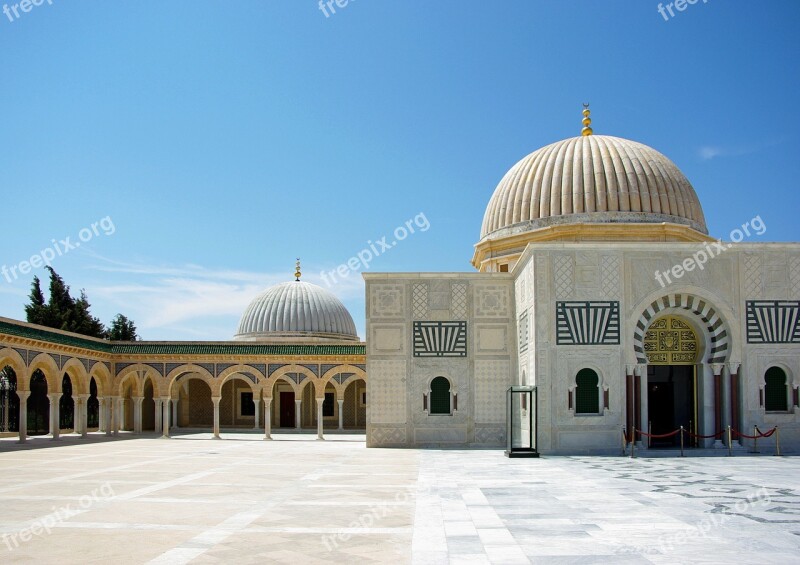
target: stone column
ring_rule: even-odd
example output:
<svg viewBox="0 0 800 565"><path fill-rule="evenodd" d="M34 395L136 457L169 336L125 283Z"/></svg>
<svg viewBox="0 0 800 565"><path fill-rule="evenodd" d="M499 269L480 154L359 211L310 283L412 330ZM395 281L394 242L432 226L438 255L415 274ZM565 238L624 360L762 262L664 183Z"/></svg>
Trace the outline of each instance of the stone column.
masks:
<svg viewBox="0 0 800 565"><path fill-rule="evenodd" d="M124 398L118 396L114 398L114 428L113 435L118 437L120 430L124 430L123 410L124 402Z"/></svg>
<svg viewBox="0 0 800 565"><path fill-rule="evenodd" d="M339 399L337 400L338 404L338 427L339 431L343 431L343 411L344 399Z"/></svg>
<svg viewBox="0 0 800 565"><path fill-rule="evenodd" d="M647 384L648 380L646 364L637 364L634 374L634 399L635 403L634 412L634 424L637 429L647 431L648 413L648 406L647 402L648 388ZM637 444L638 448L646 448L647 442L642 440L643 436L639 436Z"/></svg>
<svg viewBox="0 0 800 565"><path fill-rule="evenodd" d="M253 401L255 406L254 417L255 422L254 423L254 429L256 430L260 429L260 399L254 396Z"/></svg>
<svg viewBox="0 0 800 565"><path fill-rule="evenodd" d="M265 437L264 440L271 440L271 409L272 397L265 397L264 400Z"/></svg>
<svg viewBox="0 0 800 565"><path fill-rule="evenodd" d="M302 401L301 399L299 400L295 400L296 406L296 429L299 430L301 429L302 405Z"/></svg>
<svg viewBox="0 0 800 565"><path fill-rule="evenodd" d="M79 403L80 408L79 413L79 418L80 434L82 438L86 438L88 433L88 402L90 395L85 394L83 395L79 395L76 404Z"/></svg>
<svg viewBox="0 0 800 565"><path fill-rule="evenodd" d="M172 416L171 429L178 429L178 399L171 399L172 409Z"/></svg>
<svg viewBox="0 0 800 565"><path fill-rule="evenodd" d="M160 432L162 427L161 422L161 398L154 398L153 403L155 412L153 415L153 432ZM169 422L169 419L166 421Z"/></svg>
<svg viewBox="0 0 800 565"><path fill-rule="evenodd" d="M324 398L317 398L317 426L318 440L324 440L323 417L323 408Z"/></svg>
<svg viewBox="0 0 800 565"><path fill-rule="evenodd" d="M739 377L740 363L736 362L729 363L730 385L730 426L738 431L741 427L739 412ZM741 438L737 441L741 442Z"/></svg>
<svg viewBox="0 0 800 565"><path fill-rule="evenodd" d="M127 424L126 403L126 399L124 396L119 398L118 404L119 410L118 429L124 432Z"/></svg>
<svg viewBox="0 0 800 565"><path fill-rule="evenodd" d="M635 411L634 392L634 365L626 365L625 377L626 379L626 417L625 421L626 425L626 433L629 440L632 438L632 430L634 426Z"/></svg>
<svg viewBox="0 0 800 565"><path fill-rule="evenodd" d="M145 397L132 397L133 404L134 420L134 427L133 431L137 434L141 434L142 430L142 404Z"/></svg>
<svg viewBox="0 0 800 565"><path fill-rule="evenodd" d="M58 440L60 437L60 408L59 401L62 394L60 393L47 394L50 401L50 425L52 432L52 440Z"/></svg>
<svg viewBox="0 0 800 565"><path fill-rule="evenodd" d="M98 431L102 432L106 432L106 416L105 412L106 408L106 401L105 397L98 397ZM87 409L88 412L88 406Z"/></svg>
<svg viewBox="0 0 800 565"><path fill-rule="evenodd" d="M722 384L724 364L720 363L715 363L711 365L714 376L714 429L712 433L716 433L722 430L722 413L723 407ZM713 442L714 447L723 447L723 443L721 438L715 438Z"/></svg>
<svg viewBox="0 0 800 565"><path fill-rule="evenodd" d="M162 410L162 415L161 419L162 423L162 438L170 438L169 427L169 421L170 401L168 397L161 400Z"/></svg>
<svg viewBox="0 0 800 565"><path fill-rule="evenodd" d="M105 405L101 407L105 412L105 433L107 437L111 436L113 432L114 423L113 408L113 397L106 397L105 400Z"/></svg>
<svg viewBox="0 0 800 565"><path fill-rule="evenodd" d="M82 397L81 395L77 395L73 394L73 433L77 434L81 433Z"/></svg>
<svg viewBox="0 0 800 565"><path fill-rule="evenodd" d="M214 439L220 439L220 417L219 408L221 397L213 397L212 399L214 407L213 431L213 435Z"/></svg>
<svg viewBox="0 0 800 565"><path fill-rule="evenodd" d="M17 395L19 399L19 442L24 444L27 440L27 401L30 395L30 391L21 391L17 390Z"/></svg>

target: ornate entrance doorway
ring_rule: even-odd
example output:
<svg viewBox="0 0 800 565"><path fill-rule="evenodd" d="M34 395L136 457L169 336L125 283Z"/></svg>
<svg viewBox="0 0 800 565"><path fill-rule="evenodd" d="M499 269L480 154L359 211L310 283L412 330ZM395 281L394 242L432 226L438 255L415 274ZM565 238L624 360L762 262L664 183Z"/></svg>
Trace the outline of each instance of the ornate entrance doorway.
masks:
<svg viewBox="0 0 800 565"><path fill-rule="evenodd" d="M651 433L657 435L669 433L683 426L686 430L696 434L698 427L698 389L696 365L699 349L699 341L693 328L684 320L675 316L665 316L653 322L648 329L644 338L644 348L648 359L647 382L648 423L651 428ZM674 447L680 444L679 434L671 437L651 440L651 447Z"/></svg>

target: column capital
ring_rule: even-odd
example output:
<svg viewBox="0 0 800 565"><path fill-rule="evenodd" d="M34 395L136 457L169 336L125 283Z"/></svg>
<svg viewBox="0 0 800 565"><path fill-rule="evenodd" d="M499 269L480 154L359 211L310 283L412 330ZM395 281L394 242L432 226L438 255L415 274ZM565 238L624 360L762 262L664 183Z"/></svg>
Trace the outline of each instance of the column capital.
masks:
<svg viewBox="0 0 800 565"><path fill-rule="evenodd" d="M50 400L59 400L63 395L64 394L60 392L57 392L53 393L48 393L47 395Z"/></svg>
<svg viewBox="0 0 800 565"><path fill-rule="evenodd" d="M220 403L222 398L220 397L211 397L212 402L215 404L215 405Z"/></svg>
<svg viewBox="0 0 800 565"><path fill-rule="evenodd" d="M26 400L30 397L31 393L31 391L25 391L17 390L16 393L19 399L22 400Z"/></svg>
<svg viewBox="0 0 800 565"><path fill-rule="evenodd" d="M741 364L741 362L737 361L731 361L727 363L729 372L731 374L738 374Z"/></svg>
<svg viewBox="0 0 800 565"><path fill-rule="evenodd" d="M144 400L144 396L135 396L131 398L136 402L141 402Z"/></svg>
<svg viewBox="0 0 800 565"><path fill-rule="evenodd" d="M316 398L316 402L319 403L324 403L325 399L324 397L320 398Z"/></svg>
<svg viewBox="0 0 800 565"><path fill-rule="evenodd" d="M715 376L720 376L726 364L724 363L713 363L710 365Z"/></svg>

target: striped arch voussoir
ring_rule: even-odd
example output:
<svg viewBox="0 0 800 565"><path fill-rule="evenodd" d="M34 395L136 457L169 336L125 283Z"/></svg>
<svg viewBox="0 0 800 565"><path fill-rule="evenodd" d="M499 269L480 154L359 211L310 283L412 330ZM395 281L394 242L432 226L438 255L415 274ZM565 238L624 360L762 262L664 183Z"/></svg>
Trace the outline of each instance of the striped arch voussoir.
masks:
<svg viewBox="0 0 800 565"><path fill-rule="evenodd" d="M644 349L644 336L648 327L661 311L670 308L677 308L691 312L700 318L706 326L710 336L710 350L708 354L708 363L724 363L728 355L729 345L729 334L720 316L708 302L701 298L686 294L675 294L660 298L649 305L642 314L637 322L634 332L634 347L638 363L647 364L647 359Z"/></svg>

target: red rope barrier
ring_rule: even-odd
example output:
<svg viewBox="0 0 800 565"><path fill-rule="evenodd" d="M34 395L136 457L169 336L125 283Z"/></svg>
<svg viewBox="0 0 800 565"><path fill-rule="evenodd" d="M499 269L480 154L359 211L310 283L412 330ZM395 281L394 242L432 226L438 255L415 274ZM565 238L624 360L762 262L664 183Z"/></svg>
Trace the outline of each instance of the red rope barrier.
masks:
<svg viewBox="0 0 800 565"><path fill-rule="evenodd" d="M732 434L748 439L755 439L767 437L771 437L776 431L777 427L764 433L757 429L758 435L752 436L742 433L732 428L731 429Z"/></svg>
<svg viewBox="0 0 800 565"><path fill-rule="evenodd" d="M692 437L699 439L719 438L725 434L725 430L720 431L710 435L705 435L695 434L685 429L677 429L671 432L664 434L651 434L634 428L634 435L637 433L643 436L655 439L662 439L672 437L676 435L682 431ZM731 433L737 436L749 439L767 438L772 436L777 431L777 426L766 432L762 432L756 427L758 435L752 436L742 433L735 429L731 428ZM625 437L626 441L630 442L626 435Z"/></svg>
<svg viewBox="0 0 800 565"><path fill-rule="evenodd" d="M676 434L680 433L680 428L672 432L664 434L649 434L640 430L636 430L636 432L646 437L658 439L666 438L675 436Z"/></svg>
<svg viewBox="0 0 800 565"><path fill-rule="evenodd" d="M759 437L770 437L776 432L777 428L777 426L773 428L773 429L766 432L761 432L761 430L756 427L757 432L759 433Z"/></svg>
<svg viewBox="0 0 800 565"><path fill-rule="evenodd" d="M695 434L687 430L684 430L687 434L694 438L705 439L716 438L721 436L726 432L724 431L720 431L714 434L708 435L703 435Z"/></svg>

